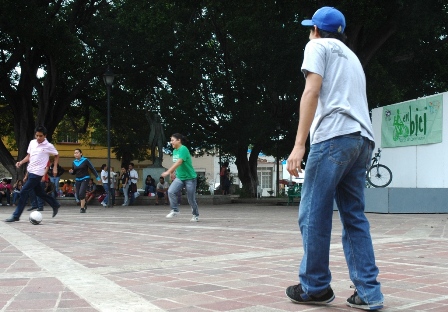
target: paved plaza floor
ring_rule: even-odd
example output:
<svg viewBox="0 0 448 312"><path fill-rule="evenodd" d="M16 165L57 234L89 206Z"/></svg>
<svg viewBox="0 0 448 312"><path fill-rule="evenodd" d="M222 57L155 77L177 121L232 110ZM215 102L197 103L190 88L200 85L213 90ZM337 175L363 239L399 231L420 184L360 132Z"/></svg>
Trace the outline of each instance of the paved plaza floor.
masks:
<svg viewBox="0 0 448 312"><path fill-rule="evenodd" d="M336 211L334 216L331 251L332 286L337 297L328 307L292 304L284 293L286 287L297 283L297 268L302 255L301 239L297 224L297 207L242 204L200 206L200 223L190 223L191 213L189 207L181 205L181 213L176 219L166 219L165 215L169 212L169 206L89 208L86 214L80 214L77 206L62 206L56 218L52 219L50 209L46 208L42 225L32 225L27 220L30 213L25 211L20 221L13 223L0 222L0 311L68 311L79 312L102 311L165 311L176 312L199 311L275 312L280 311L361 311L345 306L345 300L353 293L341 245L341 225ZM448 214L368 214L385 301L384 311L448 311ZM0 219L6 219L14 208L1 206Z"/></svg>

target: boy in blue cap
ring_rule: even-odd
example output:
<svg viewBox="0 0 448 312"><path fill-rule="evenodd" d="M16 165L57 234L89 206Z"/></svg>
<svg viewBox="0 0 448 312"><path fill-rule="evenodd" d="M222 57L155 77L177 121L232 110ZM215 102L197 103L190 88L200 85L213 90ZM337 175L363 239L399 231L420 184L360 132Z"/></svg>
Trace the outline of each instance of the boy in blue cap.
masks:
<svg viewBox="0 0 448 312"><path fill-rule="evenodd" d="M299 270L299 284L286 288L286 294L294 303L311 304L327 304L336 298L330 285L331 277L329 266L329 257L334 199L337 204L341 221L343 225L342 238L343 248L351 279L356 287L354 294L346 300L348 306L365 310L377 310L383 307L383 297L377 277L379 272L375 259L368 221L364 213L365 203L364 198L365 174L374 146L373 132L368 110L365 75L358 58L344 43L345 17L340 11L331 7L323 7L316 11L311 20L302 20L302 25L310 28L309 41L305 48L302 70L306 80L305 88L300 103L300 119L294 147L288 159L287 170L291 175L298 176L305 151L305 143L309 133L311 145L306 167L306 178L303 185L299 213L299 226L302 234L304 253Z"/></svg>

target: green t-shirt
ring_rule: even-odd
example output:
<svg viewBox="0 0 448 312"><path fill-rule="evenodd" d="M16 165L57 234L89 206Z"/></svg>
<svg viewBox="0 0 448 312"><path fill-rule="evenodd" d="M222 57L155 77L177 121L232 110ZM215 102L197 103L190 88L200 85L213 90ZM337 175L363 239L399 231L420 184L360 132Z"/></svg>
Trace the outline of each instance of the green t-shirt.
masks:
<svg viewBox="0 0 448 312"><path fill-rule="evenodd" d="M179 158L180 159L184 160L183 161L181 165L176 169L176 177L180 179L181 180L188 180L193 179L197 177L197 175L194 169L193 168L191 156L188 149L183 145L178 149L174 149L173 154L173 163L177 162Z"/></svg>

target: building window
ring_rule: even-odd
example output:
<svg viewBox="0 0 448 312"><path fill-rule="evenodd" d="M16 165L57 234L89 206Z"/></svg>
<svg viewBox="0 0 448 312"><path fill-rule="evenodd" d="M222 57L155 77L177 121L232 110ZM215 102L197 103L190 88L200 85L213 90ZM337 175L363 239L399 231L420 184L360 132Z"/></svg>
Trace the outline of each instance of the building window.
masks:
<svg viewBox="0 0 448 312"><path fill-rule="evenodd" d="M63 131L57 133L57 142L62 143L78 143L78 134L74 131Z"/></svg>
<svg viewBox="0 0 448 312"><path fill-rule="evenodd" d="M272 189L272 176L273 176L272 172L273 168L271 167L258 167L257 172L258 176L258 180L262 189Z"/></svg>

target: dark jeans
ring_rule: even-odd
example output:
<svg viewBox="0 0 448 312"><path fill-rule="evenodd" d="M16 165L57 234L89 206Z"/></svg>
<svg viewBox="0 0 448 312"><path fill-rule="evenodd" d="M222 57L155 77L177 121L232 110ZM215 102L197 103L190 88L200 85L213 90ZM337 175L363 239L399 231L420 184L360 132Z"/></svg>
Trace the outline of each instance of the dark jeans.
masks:
<svg viewBox="0 0 448 312"><path fill-rule="evenodd" d="M13 213L13 217L20 218L21 214L22 214L28 200L31 191L35 191L35 195L39 197L45 201L53 208L58 208L61 206L56 199L49 195L45 193L40 183L42 178L42 177L35 174L29 173L28 178L22 189L17 207Z"/></svg>
<svg viewBox="0 0 448 312"><path fill-rule="evenodd" d="M32 190L31 189L29 196L31 204L32 207L35 208L39 209L43 208L44 204L44 202L41 198L36 196L35 192ZM45 187L45 182L41 182L40 184L43 190Z"/></svg>
<svg viewBox="0 0 448 312"><path fill-rule="evenodd" d="M7 201L7 204L10 204L10 193L8 189L7 191L6 189L5 194L0 193L0 204L4 195L5 196Z"/></svg>

